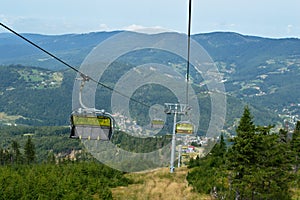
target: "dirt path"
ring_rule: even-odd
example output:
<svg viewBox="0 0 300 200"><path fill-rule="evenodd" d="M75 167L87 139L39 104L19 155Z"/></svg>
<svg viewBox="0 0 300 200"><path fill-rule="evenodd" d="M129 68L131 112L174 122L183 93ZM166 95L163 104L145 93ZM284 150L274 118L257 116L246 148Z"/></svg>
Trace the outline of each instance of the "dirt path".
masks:
<svg viewBox="0 0 300 200"><path fill-rule="evenodd" d="M117 200L198 200L200 199L207 200L211 198L209 196L205 196L192 192L192 188L188 186L186 179L187 172L188 172L187 168L176 169L175 173L171 174L167 168L157 170L143 173L133 173L125 175L134 180L135 184L132 184L127 187L120 187L112 189L113 198Z"/></svg>

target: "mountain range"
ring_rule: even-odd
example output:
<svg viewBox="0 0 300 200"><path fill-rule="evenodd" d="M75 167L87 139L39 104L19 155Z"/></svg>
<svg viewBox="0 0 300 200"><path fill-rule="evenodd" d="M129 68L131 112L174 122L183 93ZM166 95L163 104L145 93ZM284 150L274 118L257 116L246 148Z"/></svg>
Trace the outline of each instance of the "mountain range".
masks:
<svg viewBox="0 0 300 200"><path fill-rule="evenodd" d="M223 77L227 98L226 129L232 129L236 121L241 115L244 105L250 105L257 124L286 124L292 126L300 117L300 95L299 91L300 65L300 39L292 38L275 39L252 36L248 36L230 32L215 32L209 33L192 35L192 39L198 42L211 56ZM5 124L50 125L68 125L68 116L71 111L72 89L76 74L65 66L31 45L10 33L0 33L0 123ZM96 32L84 34L52 35L22 34L26 38L52 53L72 66L79 67L89 52L101 42L120 32ZM136 55L142 60L149 59L143 51ZM156 59L164 60L165 56L159 51ZM116 71L112 71L109 77L117 78ZM204 122L203 127L207 127L208 122Z"/></svg>

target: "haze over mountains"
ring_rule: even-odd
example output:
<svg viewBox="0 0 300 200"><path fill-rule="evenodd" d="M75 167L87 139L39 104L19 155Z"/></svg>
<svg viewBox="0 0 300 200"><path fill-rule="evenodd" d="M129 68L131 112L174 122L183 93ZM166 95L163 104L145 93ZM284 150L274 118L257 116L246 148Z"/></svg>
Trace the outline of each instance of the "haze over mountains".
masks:
<svg viewBox="0 0 300 200"><path fill-rule="evenodd" d="M216 32L214 33L198 34L191 36L195 41L199 42L214 60L223 78L228 97L227 116L227 127L233 126L234 120L239 117L244 104L250 104L259 123L264 120L271 124L282 123L287 120L291 125L300 118L300 95L299 91L300 65L300 40L292 38L280 39L273 39L242 35L229 32ZM0 111L10 116L23 116L21 123L38 124L62 125L68 123L68 114L71 110L71 92L75 75L64 66L44 53L12 34L8 33L0 33L0 77L0 92L1 96L0 105ZM24 34L25 37L52 53L73 66L78 67L91 50L102 41L120 32L94 32L96 33L60 35L52 35ZM27 96L19 100L20 96Z"/></svg>

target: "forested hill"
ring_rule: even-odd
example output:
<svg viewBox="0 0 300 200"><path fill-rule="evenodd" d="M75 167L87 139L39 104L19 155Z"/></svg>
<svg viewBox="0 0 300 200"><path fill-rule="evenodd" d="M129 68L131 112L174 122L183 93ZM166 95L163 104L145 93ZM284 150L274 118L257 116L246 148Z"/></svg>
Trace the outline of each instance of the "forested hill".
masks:
<svg viewBox="0 0 300 200"><path fill-rule="evenodd" d="M61 58L68 63L75 66L79 66L88 53L92 50L91 49L109 37L117 33L117 32L99 32L84 34L51 35L27 34L22 34L23 36L47 50ZM23 40L16 36L12 34L8 33L0 33L0 64L8 65L13 64L19 64L33 66L37 66L53 70L57 70L66 69L64 65L51 58L47 55L38 49L32 46Z"/></svg>
<svg viewBox="0 0 300 200"><path fill-rule="evenodd" d="M69 117L72 111L72 92L76 74L72 70L54 71L41 68L23 66L21 65L11 65L9 66L0 66L0 125L9 125L18 124L38 126L65 126L69 125ZM227 98L227 104L226 129L231 129L246 103L238 98L229 95ZM275 113L262 107L252 107L254 113L258 116L256 120L260 123L268 124L273 122L276 123L281 120ZM203 119L201 123L201 129L205 130L208 125L210 116L209 113L210 101L208 96L204 93L200 93L199 96L201 102L200 107L202 111ZM96 98L100 100L96 102L96 107L103 106L103 99L107 99L107 95L103 96L101 92L96 92ZM161 96L160 89L150 94L150 96ZM106 106L111 102L104 102ZM107 90L104 90L104 94L107 94Z"/></svg>
<svg viewBox="0 0 300 200"><path fill-rule="evenodd" d="M192 35L192 39L200 43L215 61L223 62L230 64L242 65L244 70L250 70L249 68L253 67L259 64L263 64L263 61L274 58L298 59L300 56L300 39L290 38L275 39L243 35L231 32L215 32L211 33L205 33ZM81 34L51 35L29 34L21 34L25 37L66 61L70 64L75 66L79 66L85 57L93 48L106 39L116 34L120 33L120 31L114 31L112 32L96 32ZM0 64L8 65L13 64L20 64L32 66L37 66L54 70L66 68L50 58L42 52L11 33L0 33Z"/></svg>
<svg viewBox="0 0 300 200"><path fill-rule="evenodd" d="M280 115L290 126L300 119L300 95L297 91L300 86L299 78L300 74L300 39L294 38L288 38L276 39L248 36L235 33L214 32L216 33L200 34L194 35L194 39L200 43L209 53L210 55L217 64L219 71L223 73L226 81L225 84L227 93L239 98L257 107L264 107L269 109Z"/></svg>
<svg viewBox="0 0 300 200"><path fill-rule="evenodd" d="M18 65L19 66L4 66L0 67L0 103L1 107L0 112L0 124L18 124L33 125L37 126L42 125L47 125L51 126L58 125L69 125L69 118L72 108L72 89L75 77L75 73L69 70L56 72L39 68L22 66Z"/></svg>
<svg viewBox="0 0 300 200"><path fill-rule="evenodd" d="M258 124L274 124L278 122L288 121L292 124L299 118L300 94L296 92L300 86L299 78L300 70L300 40L292 38L274 39L249 36L227 32L215 32L217 33L196 34L191 37L201 44L208 52L224 77L224 82L228 96L228 100L226 124L227 128L234 125L235 120L240 115L245 104L251 104ZM0 101L1 123L15 122L33 125L68 125L68 116L71 111L72 91L75 76L74 72L67 70L64 66L14 35L7 33L0 33L0 71L0 92L1 96ZM59 35L24 34L24 36L46 49L73 66L78 67L85 57L97 44L120 32L98 32L94 33ZM140 60L149 59L144 52L136 55ZM111 78L117 78L117 70L112 72ZM163 60L165 55L157 53L158 59ZM202 96L205 100L203 104L208 108L207 100ZM207 127L207 122L201 126ZM204 110L204 115L208 111Z"/></svg>

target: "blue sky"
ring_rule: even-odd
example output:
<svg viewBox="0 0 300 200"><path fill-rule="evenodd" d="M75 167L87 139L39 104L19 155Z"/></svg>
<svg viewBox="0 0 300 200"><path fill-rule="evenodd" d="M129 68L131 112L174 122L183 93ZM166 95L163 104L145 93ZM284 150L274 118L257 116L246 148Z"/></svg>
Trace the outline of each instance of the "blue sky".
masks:
<svg viewBox="0 0 300 200"><path fill-rule="evenodd" d="M47 34L86 33L96 31L129 30L138 31L155 32L163 30L171 30L187 33L187 8L188 0L75 0L0 0L1 4L0 13L0 21L21 33L25 32ZM203 33L217 31L230 31L237 32L242 34L276 38L291 37L296 37L300 38L300 0L227 0L193 0L192 29L192 33ZM0 32L5 32L4 28L0 28Z"/></svg>

